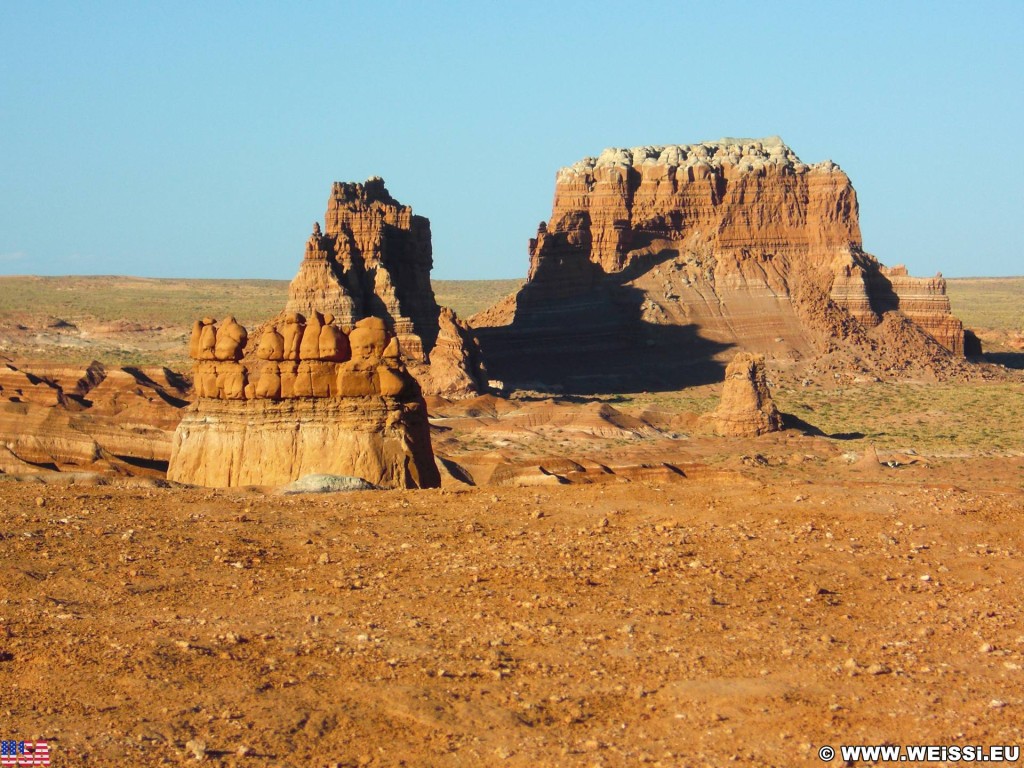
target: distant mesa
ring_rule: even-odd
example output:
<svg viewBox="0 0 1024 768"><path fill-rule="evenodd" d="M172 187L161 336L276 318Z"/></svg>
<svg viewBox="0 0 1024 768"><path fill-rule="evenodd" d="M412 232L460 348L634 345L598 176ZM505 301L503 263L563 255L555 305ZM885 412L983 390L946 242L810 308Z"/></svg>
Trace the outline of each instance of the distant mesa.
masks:
<svg viewBox="0 0 1024 768"><path fill-rule="evenodd" d="M778 366L815 365L814 361L840 356L846 368L892 372L928 369L939 375L961 369L964 355L981 353L976 340L951 313L943 278L912 278L903 267L886 268L862 248L856 193L846 174L832 161L806 165L778 136L761 139L730 139L694 144L610 149L557 171L552 216L529 242L529 279L519 292L472 318L491 375L509 385L581 393L677 388L722 380L725 363L738 351L758 352Z"/></svg>
<svg viewBox="0 0 1024 768"><path fill-rule="evenodd" d="M284 310L251 335L230 316L218 324L209 316L195 323L190 344L197 402L184 417L175 435L168 476L172 480L212 486L282 485L309 474L356 476L377 487L434 487L441 483L431 448L423 392L455 398L478 395L486 376L474 336L450 309L438 307L430 283L432 260L429 222L392 198L379 177L363 183L334 183L323 228L315 224Z"/></svg>

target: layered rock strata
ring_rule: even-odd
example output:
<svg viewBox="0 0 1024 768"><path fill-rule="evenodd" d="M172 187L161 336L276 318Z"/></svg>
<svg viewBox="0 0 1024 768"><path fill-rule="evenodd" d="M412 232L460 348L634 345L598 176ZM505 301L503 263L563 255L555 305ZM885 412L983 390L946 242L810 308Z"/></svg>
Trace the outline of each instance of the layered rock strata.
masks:
<svg viewBox="0 0 1024 768"><path fill-rule="evenodd" d="M313 311L308 318L292 310L264 326L251 357L244 357L249 333L230 316L219 325L209 317L195 323L190 344L197 403L186 413L174 436L167 478L177 481L211 486L279 485L309 474L341 474L357 476L379 487L436 487L440 481L431 450L426 410L420 388L401 359L400 343L380 317L358 319L349 333L338 326L332 316Z"/></svg>
<svg viewBox="0 0 1024 768"><path fill-rule="evenodd" d="M954 355L961 356L965 354L965 330L961 321L952 314L944 278L939 274L932 278L912 278L902 264L889 269L864 253L851 253L849 259L840 260L834 272L830 298L847 311L859 322L869 328L877 327L886 313L898 311L923 330L942 346Z"/></svg>
<svg viewBox="0 0 1024 768"><path fill-rule="evenodd" d="M385 321L386 328L399 339L404 360L426 393L455 397L473 396L486 389L486 377L475 336L449 311L438 306L431 287L432 249L429 221L392 198L381 178L375 176L362 184L336 182L332 188L325 217L325 227L315 224L299 269L289 288L289 299L284 312L312 316L315 312L334 317L334 326L349 331L360 318L377 317Z"/></svg>
<svg viewBox="0 0 1024 768"><path fill-rule="evenodd" d="M431 288L432 248L429 221L391 197L382 179L374 177L362 184L335 182L327 206L323 231L317 223L306 245L300 269L290 285L286 311L310 316L314 312L333 315L337 326L348 329L364 317L375 316L385 320L388 329L398 337L407 361L416 364L427 364L438 337L440 309Z"/></svg>
<svg viewBox="0 0 1024 768"><path fill-rule="evenodd" d="M698 144L611 149L558 171L552 215L530 242L529 280L516 296L473 318L491 375L520 384L556 384L568 389L613 389L627 387L672 387L715 380L736 348L762 353L776 361L798 361L828 351L834 338L884 356L883 319L898 312L953 357L964 354L963 326L951 315L942 277L919 281L899 269L887 270L862 248L856 193L846 174L832 161L806 165L777 137L762 139L726 139ZM538 348L558 362L547 370L534 355ZM908 353L931 359L933 351L920 344Z"/></svg>
<svg viewBox="0 0 1024 768"><path fill-rule="evenodd" d="M253 485L282 486L310 474L355 476L382 488L437 487L440 483L429 442L429 427L424 409L416 403L399 405L382 397L340 397L253 401L201 400L187 412L175 434L169 479L206 486L221 487Z"/></svg>
<svg viewBox="0 0 1024 768"><path fill-rule="evenodd" d="M171 479L206 485L283 484L308 474L342 474L360 477L378 487L435 487L441 482L431 450L424 392L462 398L479 393L485 375L474 336L452 311L437 306L430 283L432 257L429 221L393 199L379 177L361 184L334 183L322 229L315 224L284 310L251 337L231 316L218 325L211 317L195 322L190 345L197 401L176 432L168 475Z"/></svg>
<svg viewBox="0 0 1024 768"><path fill-rule="evenodd" d="M375 176L362 184L336 182L331 189L323 231L317 222L307 243L299 271L291 282L285 312L312 317L315 313L332 316L335 327L348 331L361 319L375 316L383 320L389 332L398 337L405 362L426 393L455 397L473 396L486 390L486 376L475 337L451 310L438 307L431 287L432 249L429 221L392 198L381 178Z"/></svg>
<svg viewBox="0 0 1024 768"><path fill-rule="evenodd" d="M167 468L173 431L186 404L187 381L164 368L109 369L95 361L85 369L58 364L17 364L8 362L0 366L0 442L10 460L0 471L9 473L86 470L120 474L159 473Z"/></svg>

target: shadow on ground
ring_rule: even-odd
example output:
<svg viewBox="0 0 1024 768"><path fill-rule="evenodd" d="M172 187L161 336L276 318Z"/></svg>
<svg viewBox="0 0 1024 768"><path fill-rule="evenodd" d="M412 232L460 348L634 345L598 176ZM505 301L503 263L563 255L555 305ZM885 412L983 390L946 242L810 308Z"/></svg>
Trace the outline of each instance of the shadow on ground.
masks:
<svg viewBox="0 0 1024 768"><path fill-rule="evenodd" d="M1017 370L1024 370L1024 352L1000 352L998 353L984 353L983 359L991 363L1001 365L1007 368Z"/></svg>
<svg viewBox="0 0 1024 768"><path fill-rule="evenodd" d="M792 414L782 413L783 428L797 430L811 436L822 437L842 441L863 439L866 435L860 432L848 432L828 434L819 428Z"/></svg>
<svg viewBox="0 0 1024 768"><path fill-rule="evenodd" d="M724 364L715 358L731 346L701 337L695 325L659 325L643 321L641 307L645 297L642 290L623 284L630 275L600 275L589 279L590 288L570 293L553 291L545 285L528 284L518 293L516 318L511 325L475 328L491 378L501 380L507 388L571 395L590 395L645 391L674 391L686 387L719 382L724 378Z"/></svg>

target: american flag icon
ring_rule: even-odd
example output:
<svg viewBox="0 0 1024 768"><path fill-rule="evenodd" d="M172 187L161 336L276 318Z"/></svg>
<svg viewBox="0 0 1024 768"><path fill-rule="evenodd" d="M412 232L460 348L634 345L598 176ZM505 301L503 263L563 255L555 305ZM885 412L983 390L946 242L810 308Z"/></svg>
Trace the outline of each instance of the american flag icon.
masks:
<svg viewBox="0 0 1024 768"><path fill-rule="evenodd" d="M4 740L0 742L0 766L51 766L47 741L26 741Z"/></svg>

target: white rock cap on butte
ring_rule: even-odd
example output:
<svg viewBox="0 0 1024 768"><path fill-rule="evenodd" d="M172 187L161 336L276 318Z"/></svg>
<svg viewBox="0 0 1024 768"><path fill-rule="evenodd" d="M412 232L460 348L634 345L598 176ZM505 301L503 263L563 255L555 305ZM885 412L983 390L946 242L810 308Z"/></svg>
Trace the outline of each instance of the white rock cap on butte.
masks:
<svg viewBox="0 0 1024 768"><path fill-rule="evenodd" d="M839 170L839 166L829 160L810 166L801 162L798 156L777 135L763 138L725 138L693 144L661 145L652 145L629 148L607 148L596 157L586 157L571 166L560 169L556 178L561 180L592 173L595 168L616 166L640 168L651 164L685 168L703 164L715 169L727 164L737 166L744 172L756 170L769 165L788 168L799 174L812 169L830 171Z"/></svg>

